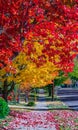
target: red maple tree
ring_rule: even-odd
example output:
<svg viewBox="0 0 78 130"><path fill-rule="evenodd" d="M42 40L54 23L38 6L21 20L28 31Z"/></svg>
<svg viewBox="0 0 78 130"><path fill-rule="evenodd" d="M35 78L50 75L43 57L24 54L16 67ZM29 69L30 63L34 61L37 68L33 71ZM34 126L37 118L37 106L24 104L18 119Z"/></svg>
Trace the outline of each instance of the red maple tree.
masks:
<svg viewBox="0 0 78 130"><path fill-rule="evenodd" d="M40 36L46 37L46 35L43 28L47 29L47 26L49 29L53 34L55 38L53 39L48 39L50 44L53 40L57 39L61 42L60 45L65 47L61 50L60 51L56 49L56 50L51 49L50 46L52 44L46 45L45 44L43 51L43 55L47 54L49 58L50 62L52 57L56 55L56 52L60 57L60 62L58 63L64 70L71 71L73 67L73 59L75 55L74 54L70 54L70 50L73 50L75 53L77 50L77 41L78 35L77 31L78 29L78 10L77 5L78 1L77 0L74 2L70 0L69 2L65 1L55 0L57 1L45 0L26 0L28 1L22 0L7 0L9 1L4 0L0 0L0 35L0 65L1 67L7 65L5 64L11 63L12 59L21 51L23 42L25 38L27 38L28 35L30 35L30 32L34 32L34 35L41 37ZM31 48L31 44L29 43L27 47L29 52L32 52ZM55 46L57 47L59 43L58 42L56 43L55 41ZM54 23L54 30L52 30L52 27ZM39 59L43 59L44 59L42 55ZM31 40L32 43L32 37L30 40ZM43 62L43 60L42 61L39 62ZM69 70L66 69L69 68ZM72 8L71 6L72 3ZM43 31L40 30L42 29ZM64 51L64 55L63 53Z"/></svg>

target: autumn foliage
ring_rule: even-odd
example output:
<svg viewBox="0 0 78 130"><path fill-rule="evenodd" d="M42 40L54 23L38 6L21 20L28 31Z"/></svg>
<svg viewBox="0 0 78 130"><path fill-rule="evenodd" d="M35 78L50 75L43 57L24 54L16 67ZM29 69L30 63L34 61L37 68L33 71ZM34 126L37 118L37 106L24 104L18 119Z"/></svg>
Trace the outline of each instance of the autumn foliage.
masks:
<svg viewBox="0 0 78 130"><path fill-rule="evenodd" d="M77 0L73 1L73 0L66 1L62 0L50 1L52 0L26 0L28 1L22 0L7 0L9 1L4 0L0 0L0 31L0 60L1 76L1 80L7 78L8 82L12 81L19 82L28 82L25 84L29 84L33 86L40 86L45 85L51 82L58 74L60 69L66 73L70 72L72 71L74 66L73 59L76 57L78 49L78 15ZM7 77L3 75L8 72L9 73Z"/></svg>
<svg viewBox="0 0 78 130"><path fill-rule="evenodd" d="M35 5L35 1L33 0L34 1L28 0L29 1L21 0L16 0L18 1L14 0L10 1L11 0L6 1L8 0L0 0L0 35L1 33L0 38L0 65L1 67L5 66L9 63L11 63L11 61L19 52L22 48L22 43L24 39L24 34L27 34L28 30L30 30L30 28L33 28L35 24L39 21L40 23L41 19L42 18L38 19L36 15L38 11L37 7L39 6ZM39 12L39 17L42 17L43 12L41 12L43 11ZM33 18L36 19L36 22L33 21Z"/></svg>

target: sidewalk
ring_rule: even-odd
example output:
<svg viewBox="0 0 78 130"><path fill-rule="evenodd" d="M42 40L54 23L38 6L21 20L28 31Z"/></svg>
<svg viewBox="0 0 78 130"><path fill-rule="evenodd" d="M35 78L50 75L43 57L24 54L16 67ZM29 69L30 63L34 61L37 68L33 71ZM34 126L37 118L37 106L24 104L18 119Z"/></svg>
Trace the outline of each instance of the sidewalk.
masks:
<svg viewBox="0 0 78 130"><path fill-rule="evenodd" d="M21 105L25 102L21 102L21 103L20 107L19 105L9 105L10 108L25 109L32 110L48 110L48 106L46 105L49 104L45 101L41 102L42 101L36 101L35 104L35 106L27 106ZM51 104L51 102L48 103Z"/></svg>
<svg viewBox="0 0 78 130"><path fill-rule="evenodd" d="M66 105L62 102L56 101L46 101L46 96L44 92L40 93L42 92L40 90L39 96L39 100L35 102L35 106L31 106L21 105L25 103L23 102L22 101L20 106L18 105L9 105L10 108L15 109L23 109L30 110L34 110L38 111L43 110L45 111L46 109L46 111L54 109L53 110L55 109L48 106L50 105L50 106L54 105L53 106L55 105L58 106L59 105L60 107L60 104ZM61 108L57 108L58 107L54 108L57 110ZM62 108L63 109L67 109L67 110L70 108Z"/></svg>

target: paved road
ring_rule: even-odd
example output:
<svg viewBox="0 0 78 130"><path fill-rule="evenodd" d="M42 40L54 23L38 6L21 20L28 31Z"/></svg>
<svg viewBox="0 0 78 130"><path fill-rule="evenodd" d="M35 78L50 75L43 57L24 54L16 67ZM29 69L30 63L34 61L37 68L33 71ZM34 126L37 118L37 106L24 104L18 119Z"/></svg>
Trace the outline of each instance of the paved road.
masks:
<svg viewBox="0 0 78 130"><path fill-rule="evenodd" d="M57 94L61 101L62 101L71 108L75 110L78 110L78 89L76 88L60 88L59 90L58 88Z"/></svg>

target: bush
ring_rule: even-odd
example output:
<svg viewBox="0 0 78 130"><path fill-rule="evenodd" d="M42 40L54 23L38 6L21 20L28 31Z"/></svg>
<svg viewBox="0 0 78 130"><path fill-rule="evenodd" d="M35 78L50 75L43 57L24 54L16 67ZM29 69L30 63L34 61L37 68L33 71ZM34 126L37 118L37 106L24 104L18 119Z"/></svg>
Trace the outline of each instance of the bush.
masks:
<svg viewBox="0 0 78 130"><path fill-rule="evenodd" d="M31 102L28 102L27 106L35 106L35 103L33 101L29 101Z"/></svg>
<svg viewBox="0 0 78 130"><path fill-rule="evenodd" d="M7 103L4 99L0 97L0 118L3 118L9 114L10 110Z"/></svg>

